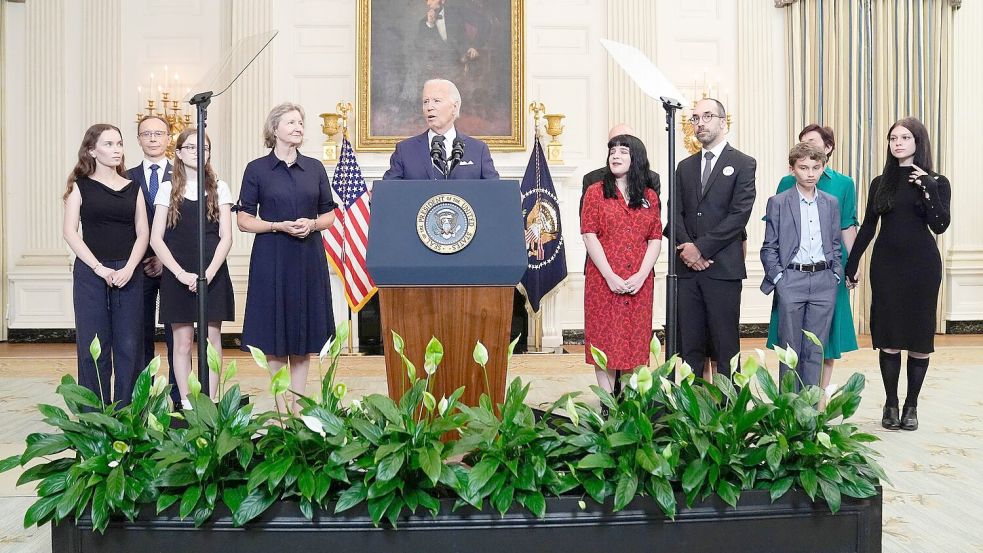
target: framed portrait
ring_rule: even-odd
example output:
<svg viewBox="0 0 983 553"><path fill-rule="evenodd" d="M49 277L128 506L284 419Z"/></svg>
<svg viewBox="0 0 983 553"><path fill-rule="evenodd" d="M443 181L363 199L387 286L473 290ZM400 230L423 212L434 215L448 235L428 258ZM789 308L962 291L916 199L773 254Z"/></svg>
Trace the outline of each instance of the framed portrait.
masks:
<svg viewBox="0 0 983 553"><path fill-rule="evenodd" d="M461 111L456 126L463 133L484 140L492 150L519 151L525 149L523 81L523 0L358 0L356 126L356 149L362 151L391 151L398 141L426 130L421 104L422 85L431 78L443 78L455 82L462 96Z"/></svg>

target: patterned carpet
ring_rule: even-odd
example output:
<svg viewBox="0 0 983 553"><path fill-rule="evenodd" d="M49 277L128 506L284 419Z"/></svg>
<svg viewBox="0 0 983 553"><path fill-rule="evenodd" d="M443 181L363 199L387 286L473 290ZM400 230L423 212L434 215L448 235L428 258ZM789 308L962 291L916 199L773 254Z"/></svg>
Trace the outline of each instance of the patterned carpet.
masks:
<svg viewBox="0 0 983 553"><path fill-rule="evenodd" d="M883 454L882 462L892 482L884 485L884 552L983 552L983 502L983 482L978 475L983 471L983 381L979 377L983 364L983 338L975 337L940 337L919 405L921 428L916 432L884 431L879 424L884 395L876 365L876 353L868 349L848 354L837 366L832 382L843 383L852 372L862 371L869 381L864 400L853 421L883 439L874 446ZM54 390L61 373L75 373L74 345L20 345L0 344L0 459L22 451L24 438L31 432L48 431L33 406L40 402L60 404ZM586 391L594 381L593 369L585 364L582 352L563 355L523 355L514 357L509 378L519 376L533 384L529 402L534 405L550 402L564 392L574 389ZM33 500L32 487L14 488L18 473L0 474L0 553L38 553L50 551L50 528L22 529L22 516ZM380 357L352 357L344 359L339 379L348 385L350 398L373 392L385 393L384 365ZM240 357L240 383L262 408L273 405L266 397L267 378L242 352L228 351L226 355ZM761 340L747 340L741 345L747 351L761 346ZM772 353L769 364L778 367ZM905 383L902 376L902 401Z"/></svg>

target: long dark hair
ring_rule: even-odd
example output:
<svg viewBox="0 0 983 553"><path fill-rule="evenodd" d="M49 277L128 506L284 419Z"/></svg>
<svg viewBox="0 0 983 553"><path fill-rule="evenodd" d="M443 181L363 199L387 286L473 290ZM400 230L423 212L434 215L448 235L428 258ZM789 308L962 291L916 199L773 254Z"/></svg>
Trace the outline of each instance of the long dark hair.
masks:
<svg viewBox="0 0 983 553"><path fill-rule="evenodd" d="M624 146L629 149L631 160L627 177L628 207L634 209L642 207L644 198L645 190L651 183L650 167L645 146L637 137L631 135L624 134L613 137L609 140L607 146L609 151L608 160L610 156L610 149L617 146ZM604 198L612 199L617 197L615 179L608 162L605 167L603 179Z"/></svg>
<svg viewBox="0 0 983 553"><path fill-rule="evenodd" d="M187 183L187 175L183 161L177 159L172 168L172 187L167 219L168 227L175 227L180 218L180 206L183 201ZM210 162L210 156L208 156L205 164L204 187L206 195L206 211L208 219L212 221L217 221L219 217L217 190L217 178ZM176 143L176 150L180 150L189 137L197 135L197 127L188 127L179 134ZM206 142L210 148L211 142L206 133Z"/></svg>
<svg viewBox="0 0 983 553"><path fill-rule="evenodd" d="M95 148L102 133L109 130L114 130L122 136L120 129L110 124L98 123L89 127L84 134L78 153L78 160L67 179L67 188L62 200L67 200L71 193L75 184L80 178L90 176L95 172L97 163L95 159L89 152ZM125 161L121 156L120 164L116 166L116 173L125 178Z"/></svg>
<svg viewBox="0 0 983 553"><path fill-rule="evenodd" d="M911 132L915 141L915 150L913 163L928 173L933 173L933 168L930 137L927 129L916 117L906 117L895 122L890 128L887 134L888 142L886 159L875 201L875 206L878 213L884 214L892 210L894 206L894 201L900 178L900 169L899 160L892 154L890 144L890 135L896 127L902 126Z"/></svg>

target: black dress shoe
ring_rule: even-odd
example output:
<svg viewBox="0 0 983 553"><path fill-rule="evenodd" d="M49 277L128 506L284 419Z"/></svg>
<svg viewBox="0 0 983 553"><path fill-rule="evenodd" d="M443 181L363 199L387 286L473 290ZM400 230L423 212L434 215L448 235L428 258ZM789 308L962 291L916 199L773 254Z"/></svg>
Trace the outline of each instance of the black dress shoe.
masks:
<svg viewBox="0 0 983 553"><path fill-rule="evenodd" d="M918 429L917 407L904 406L903 413L900 423L900 427L902 430L913 431Z"/></svg>
<svg viewBox="0 0 983 553"><path fill-rule="evenodd" d="M884 406L881 424L886 429L893 430L897 430L901 428L901 422L899 418L899 407L894 407Z"/></svg>
<svg viewBox="0 0 983 553"><path fill-rule="evenodd" d="M600 415L602 419L608 419L609 417L609 409L607 405L602 404L601 407L600 411Z"/></svg>

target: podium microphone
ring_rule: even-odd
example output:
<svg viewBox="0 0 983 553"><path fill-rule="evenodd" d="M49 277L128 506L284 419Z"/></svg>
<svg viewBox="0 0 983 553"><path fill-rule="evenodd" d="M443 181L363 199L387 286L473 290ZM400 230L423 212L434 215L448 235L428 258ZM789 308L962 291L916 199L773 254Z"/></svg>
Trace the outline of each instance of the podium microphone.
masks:
<svg viewBox="0 0 983 553"><path fill-rule="evenodd" d="M465 146L464 142L460 138L456 138L453 142L452 151L447 170L448 177L452 171L456 168L463 158Z"/></svg>
<svg viewBox="0 0 983 553"><path fill-rule="evenodd" d="M438 135L434 137L431 143L430 156L435 166L441 171L442 175L446 177L448 172L443 147L443 137Z"/></svg>

